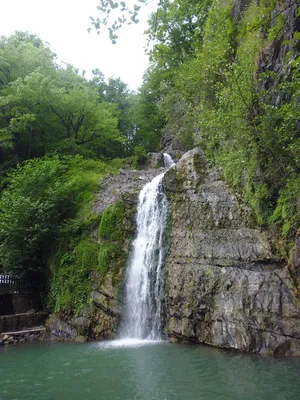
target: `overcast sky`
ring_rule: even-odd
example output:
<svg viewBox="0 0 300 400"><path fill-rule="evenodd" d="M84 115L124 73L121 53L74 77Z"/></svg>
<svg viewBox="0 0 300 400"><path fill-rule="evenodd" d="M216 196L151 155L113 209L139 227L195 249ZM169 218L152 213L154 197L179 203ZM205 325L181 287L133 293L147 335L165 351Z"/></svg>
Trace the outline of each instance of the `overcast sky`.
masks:
<svg viewBox="0 0 300 400"><path fill-rule="evenodd" d="M0 35L8 36L18 30L28 31L38 34L43 41L48 41L60 60L70 63L82 70L86 70L89 78L92 69L98 68L104 73L106 78L113 76L119 77L128 84L131 89L136 89L142 84L142 75L148 65L148 58L145 54L146 37L142 34L147 27L147 14L155 9L155 0L139 17L140 23L136 25L124 26L120 32L118 41L116 45L112 45L105 31L98 36L93 31L89 34L87 30L90 25L89 16L97 16L97 10L98 0L9 0L1 3L0 24Z"/></svg>

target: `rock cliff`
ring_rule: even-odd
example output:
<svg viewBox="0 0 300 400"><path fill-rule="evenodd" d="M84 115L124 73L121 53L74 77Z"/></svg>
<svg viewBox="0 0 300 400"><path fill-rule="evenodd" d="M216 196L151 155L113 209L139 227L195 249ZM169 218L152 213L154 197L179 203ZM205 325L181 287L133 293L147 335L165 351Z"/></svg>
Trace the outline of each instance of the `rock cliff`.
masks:
<svg viewBox="0 0 300 400"><path fill-rule="evenodd" d="M268 233L256 227L250 211L236 194L233 194L222 180L220 170L207 164L201 150L195 149L185 154L179 161L165 176L165 183L169 204L169 221L168 226L169 248L165 264L166 320L166 332L171 341L188 341L260 354L289 355L300 355L300 303L286 262L277 257L273 242Z"/></svg>

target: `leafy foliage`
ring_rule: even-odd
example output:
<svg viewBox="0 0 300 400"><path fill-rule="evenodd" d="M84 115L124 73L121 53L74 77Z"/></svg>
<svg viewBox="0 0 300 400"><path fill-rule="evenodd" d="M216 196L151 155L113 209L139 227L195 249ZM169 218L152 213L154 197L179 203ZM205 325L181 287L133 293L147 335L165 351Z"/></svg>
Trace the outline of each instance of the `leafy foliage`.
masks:
<svg viewBox="0 0 300 400"><path fill-rule="evenodd" d="M259 3L249 2L238 18L233 11L233 1L214 0L210 2L160 2L158 13L150 18L150 35L157 39L151 54L152 65L146 76L144 87L153 96L157 114L162 116L163 125L155 124L158 132L173 132L187 149L199 144L211 160L222 166L226 180L243 193L248 203L254 210L258 223L265 224L275 223L282 228L282 233L287 239L292 238L299 224L300 215L298 182L299 166L299 74L298 37L296 32L292 40L284 41L289 12L285 5L266 0ZM286 58L279 74L271 65L270 55L279 45L285 48ZM292 8L294 3L287 6Z"/></svg>
<svg viewBox="0 0 300 400"><path fill-rule="evenodd" d="M113 158L130 156L134 147L132 143L137 129L135 119L137 114L133 110L136 106L135 95L128 90L127 85L120 80L111 78L106 84L103 74L97 69L94 70L94 78L88 82L83 75L79 75L77 70L70 65L57 65L55 56L39 38L30 34L20 32L8 38L2 37L0 41L0 168L4 173L19 162L36 157L41 157L52 154L79 154L89 158Z"/></svg>
<svg viewBox="0 0 300 400"><path fill-rule="evenodd" d="M139 12L141 8L141 3L147 4L147 0L138 0L139 4L129 4L124 1L118 2L119 1L114 2L113 0L99 0L99 4L97 8L100 12L99 17L95 18L90 16L91 24L99 35L101 26L108 26L109 37L113 44L115 44L118 37L117 32L124 24L130 25L133 23L135 24L139 22L138 18ZM114 11L119 9L122 14L118 14L114 13ZM90 31L91 27L87 30Z"/></svg>
<svg viewBox="0 0 300 400"><path fill-rule="evenodd" d="M109 169L104 164L94 161L88 162L79 157L61 159L57 157L30 160L9 175L7 187L2 193L0 199L0 266L5 271L12 271L21 273L30 270L42 271L46 273L45 269L47 258L57 240L61 240L64 232L66 221L76 215L84 219L83 211L93 198L92 194L97 185L102 172Z"/></svg>

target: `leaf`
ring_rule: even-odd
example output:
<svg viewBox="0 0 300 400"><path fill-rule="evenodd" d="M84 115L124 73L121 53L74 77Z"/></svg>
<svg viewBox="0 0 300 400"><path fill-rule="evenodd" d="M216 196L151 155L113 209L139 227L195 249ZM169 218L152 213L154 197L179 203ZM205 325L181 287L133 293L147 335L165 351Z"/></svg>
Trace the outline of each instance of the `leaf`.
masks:
<svg viewBox="0 0 300 400"><path fill-rule="evenodd" d="M300 32L298 31L295 32L293 38L294 36L294 40L299 40L300 38Z"/></svg>

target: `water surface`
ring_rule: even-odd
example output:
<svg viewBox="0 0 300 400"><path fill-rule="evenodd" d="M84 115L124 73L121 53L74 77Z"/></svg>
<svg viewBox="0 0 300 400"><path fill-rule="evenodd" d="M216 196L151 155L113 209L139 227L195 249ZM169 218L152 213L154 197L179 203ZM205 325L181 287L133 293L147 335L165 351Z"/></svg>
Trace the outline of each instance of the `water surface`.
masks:
<svg viewBox="0 0 300 400"><path fill-rule="evenodd" d="M243 355L201 346L178 345L161 342L150 342L132 341L124 346L124 342L102 342L78 344L56 344L46 343L0 348L0 400L19 400L95 400L192 400L196 399L207 400L293 400L300 398L300 363L298 359L277 359Z"/></svg>

